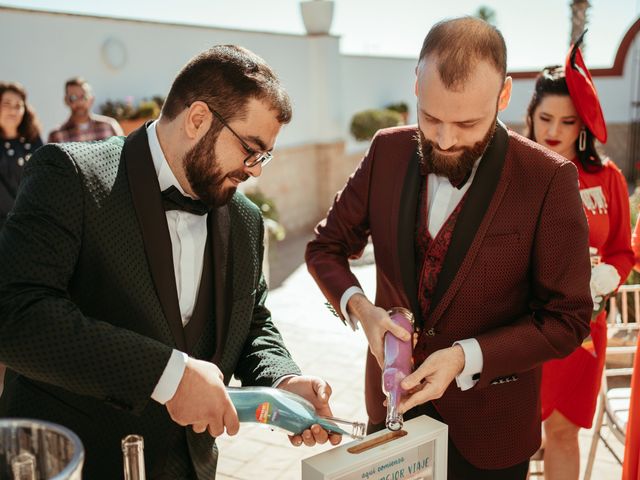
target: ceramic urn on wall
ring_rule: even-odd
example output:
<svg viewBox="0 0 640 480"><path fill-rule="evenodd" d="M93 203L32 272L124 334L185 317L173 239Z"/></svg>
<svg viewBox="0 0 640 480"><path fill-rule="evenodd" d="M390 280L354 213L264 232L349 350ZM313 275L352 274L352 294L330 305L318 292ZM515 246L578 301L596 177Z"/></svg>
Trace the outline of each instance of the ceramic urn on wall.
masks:
<svg viewBox="0 0 640 480"><path fill-rule="evenodd" d="M325 34L329 34L333 15L334 4L333 0L308 0L306 1L301 1L300 6L304 24L307 34L314 35Z"/></svg>

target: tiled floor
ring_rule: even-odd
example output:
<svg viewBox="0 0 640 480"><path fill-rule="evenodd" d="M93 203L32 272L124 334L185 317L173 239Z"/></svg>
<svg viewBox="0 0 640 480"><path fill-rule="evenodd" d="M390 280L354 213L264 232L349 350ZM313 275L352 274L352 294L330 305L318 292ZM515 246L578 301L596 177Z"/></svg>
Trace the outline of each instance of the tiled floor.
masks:
<svg viewBox="0 0 640 480"><path fill-rule="evenodd" d="M366 339L361 331L353 332L346 327L324 307L324 298L302 264L279 287L271 291L268 303L274 319L294 357L306 374L322 376L331 384L334 392L331 403L334 416L366 422L363 393L363 379ZM218 440L220 455L217 478L243 480L300 480L300 464L302 459L326 450L332 447L326 445L312 448L291 446L285 434L252 425L243 425L238 435L234 437L224 436ZM604 446L599 444L592 480L620 479L622 469ZM354 268L365 290L372 298L375 288L374 268L371 264ZM580 436L583 469L591 438L591 431L583 431ZM302 258L302 253L298 252L298 258Z"/></svg>

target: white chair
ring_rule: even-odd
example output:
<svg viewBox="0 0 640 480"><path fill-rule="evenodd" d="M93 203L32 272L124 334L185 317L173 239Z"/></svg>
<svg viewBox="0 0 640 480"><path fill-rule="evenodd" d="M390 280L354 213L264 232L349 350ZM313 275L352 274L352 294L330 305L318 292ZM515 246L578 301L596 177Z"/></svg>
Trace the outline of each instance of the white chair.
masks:
<svg viewBox="0 0 640 480"><path fill-rule="evenodd" d="M539 448L530 459L529 472L528 479L536 478L540 478L544 477L544 448Z"/></svg>
<svg viewBox="0 0 640 480"><path fill-rule="evenodd" d="M622 460L612 447L611 441L613 437L624 445L630 400L630 387L619 387L611 388L609 379L616 377L626 377L630 378L633 370L633 357L636 351L636 343L633 336L639 331L640 309L640 285L622 285L618 291L618 295L609 300L610 309L608 317L608 340L606 352L606 363L602 378L599 400L599 405L594 424L594 430L584 476L584 480L590 480L598 444L600 439L621 465ZM635 315L636 322L629 322L630 311L629 304L633 306L632 311ZM618 334L623 335L627 340L619 340ZM605 434L604 426L610 433Z"/></svg>

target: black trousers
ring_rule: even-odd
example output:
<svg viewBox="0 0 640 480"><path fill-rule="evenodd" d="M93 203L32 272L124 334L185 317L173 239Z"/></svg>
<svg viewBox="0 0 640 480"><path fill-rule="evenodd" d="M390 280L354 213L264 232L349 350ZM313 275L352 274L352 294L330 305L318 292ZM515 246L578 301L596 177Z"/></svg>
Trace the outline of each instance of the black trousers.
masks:
<svg viewBox="0 0 640 480"><path fill-rule="evenodd" d="M493 470L481 469L476 467L467 461L460 453L449 437L448 446L448 480L525 480L529 469L529 460L504 469ZM431 402L414 408L404 415L405 421L422 415L426 415L434 419L445 423ZM369 423L367 430L368 434L381 430L386 426L383 424L373 424Z"/></svg>

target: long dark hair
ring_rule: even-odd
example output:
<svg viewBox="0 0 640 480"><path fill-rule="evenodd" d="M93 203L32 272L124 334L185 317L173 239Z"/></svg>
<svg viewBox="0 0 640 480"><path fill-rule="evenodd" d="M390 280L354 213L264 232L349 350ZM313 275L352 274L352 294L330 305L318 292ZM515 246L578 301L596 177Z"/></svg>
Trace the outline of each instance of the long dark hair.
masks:
<svg viewBox="0 0 640 480"><path fill-rule="evenodd" d="M528 107L526 117L526 123L527 127L526 136L531 140L536 141L534 129L533 116L542 99L547 95L563 95L570 96L565 77L564 67L558 65L545 67L539 75L536 80L534 92ZM597 172L603 168L603 161L595 146L595 137L585 125L586 135L586 147L582 152L579 147L579 140L576 139L575 148L577 153L577 157L586 172Z"/></svg>
<svg viewBox="0 0 640 480"><path fill-rule="evenodd" d="M41 129L39 121L35 112L27 102L27 95L26 91L22 85L16 82L0 82L0 101L5 92L11 92L17 94L22 100L25 106L23 118L18 127L18 133L19 137L23 137L30 142L32 142L39 138ZM0 124L0 137L6 140L6 134Z"/></svg>

